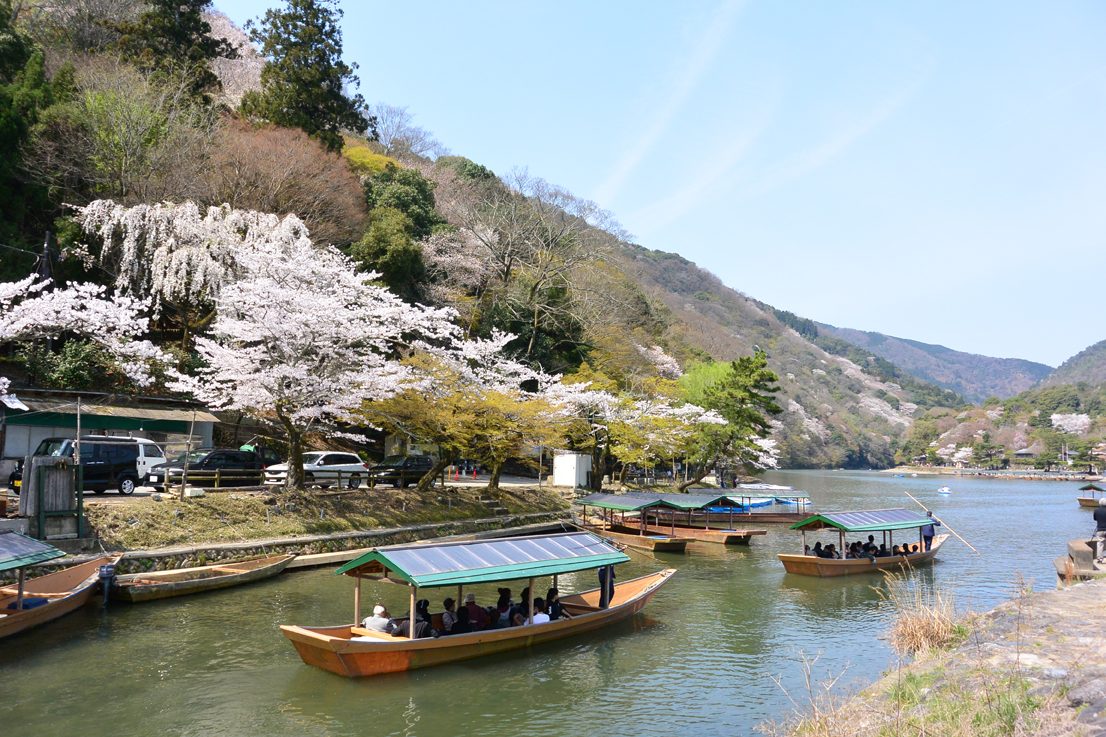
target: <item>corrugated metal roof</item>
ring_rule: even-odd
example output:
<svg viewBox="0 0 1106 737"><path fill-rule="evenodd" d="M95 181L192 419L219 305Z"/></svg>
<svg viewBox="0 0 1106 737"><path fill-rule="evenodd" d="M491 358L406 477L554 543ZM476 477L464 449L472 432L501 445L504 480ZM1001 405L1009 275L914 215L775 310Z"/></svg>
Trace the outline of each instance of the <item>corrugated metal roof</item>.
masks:
<svg viewBox="0 0 1106 737"><path fill-rule="evenodd" d="M800 529L813 530L831 527L849 532L862 532L917 528L932 523L931 519L915 511L900 508L890 509L827 513L815 515L793 525L790 529Z"/></svg>
<svg viewBox="0 0 1106 737"><path fill-rule="evenodd" d="M342 566L335 573L358 574L378 574L387 570L391 576L420 587L436 587L530 578L590 569L627 562L629 558L609 543L588 532L575 532L529 537L457 542L439 545L408 545L377 548Z"/></svg>
<svg viewBox="0 0 1106 737"><path fill-rule="evenodd" d="M12 531L0 531L0 571L15 569L65 556L66 553L50 545Z"/></svg>

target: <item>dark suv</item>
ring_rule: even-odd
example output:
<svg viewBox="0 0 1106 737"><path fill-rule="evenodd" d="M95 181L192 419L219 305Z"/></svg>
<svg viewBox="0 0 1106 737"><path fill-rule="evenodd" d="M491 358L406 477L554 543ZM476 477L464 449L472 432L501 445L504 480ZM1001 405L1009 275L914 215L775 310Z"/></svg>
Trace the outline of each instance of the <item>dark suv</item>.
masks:
<svg viewBox="0 0 1106 737"><path fill-rule="evenodd" d="M267 447L253 450L243 450L230 448L197 449L188 454L182 454L149 475L149 483L159 485L166 483L179 484L183 478L186 456L188 471L188 485L200 487L212 487L257 486L263 484L265 467L281 462L279 456Z"/></svg>
<svg viewBox="0 0 1106 737"><path fill-rule="evenodd" d="M393 456L385 458L382 462L373 466L370 470L370 475L374 485L389 484L399 488L405 488L408 484L415 483L433 467L434 461L430 456L418 455L410 456Z"/></svg>
<svg viewBox="0 0 1106 737"><path fill-rule="evenodd" d="M148 439L95 435L80 437L80 461L84 488L100 495L109 489L118 489L120 494L129 495L145 481L150 472L160 467L165 461L163 452L157 444ZM46 438L39 443L32 456L74 457L76 447L75 438ZM24 463L11 476L9 482L18 492L22 486Z"/></svg>

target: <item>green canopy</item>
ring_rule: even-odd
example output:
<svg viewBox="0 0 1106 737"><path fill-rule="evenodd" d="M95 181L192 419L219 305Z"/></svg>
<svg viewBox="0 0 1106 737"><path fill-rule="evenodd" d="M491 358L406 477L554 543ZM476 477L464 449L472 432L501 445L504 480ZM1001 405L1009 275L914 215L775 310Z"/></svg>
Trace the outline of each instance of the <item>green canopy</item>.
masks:
<svg viewBox="0 0 1106 737"><path fill-rule="evenodd" d="M727 495L691 494L671 493L663 494L636 493L632 494L595 494L576 500L575 504L619 511L638 511L649 508L662 507L684 511L691 510L699 510L713 506L731 506L735 504Z"/></svg>
<svg viewBox="0 0 1106 737"><path fill-rule="evenodd" d="M910 510L898 508L896 509L872 510L818 514L791 525L790 529L803 530L815 530L830 527L849 532L868 532L917 528L934 523L932 519L923 514Z"/></svg>
<svg viewBox="0 0 1106 737"><path fill-rule="evenodd" d="M22 568L30 565L64 557L66 553L50 545L12 531L0 531L0 571Z"/></svg>
<svg viewBox="0 0 1106 737"><path fill-rule="evenodd" d="M1077 489L1080 491L1102 492L1105 490L1098 486L1093 483L1089 483Z"/></svg>
<svg viewBox="0 0 1106 737"><path fill-rule="evenodd" d="M437 545L423 544L405 545L376 548L339 568L335 573L357 576L381 576L398 580L420 587L440 587L493 582L554 575L618 564L628 561L628 557L609 543L588 532L574 532L539 536L456 542Z"/></svg>

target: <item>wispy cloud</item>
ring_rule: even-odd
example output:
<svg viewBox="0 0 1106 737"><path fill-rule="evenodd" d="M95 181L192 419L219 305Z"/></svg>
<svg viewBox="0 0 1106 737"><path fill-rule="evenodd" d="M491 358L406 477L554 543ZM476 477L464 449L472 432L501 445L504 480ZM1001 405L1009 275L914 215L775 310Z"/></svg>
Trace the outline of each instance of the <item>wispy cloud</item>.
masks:
<svg viewBox="0 0 1106 737"><path fill-rule="evenodd" d="M725 0L712 15L709 22L695 42L692 55L678 72L670 89L664 90L663 103L659 105L651 123L623 154L607 177L594 192L593 199L607 206L619 193L628 178L650 151L663 136L675 117L683 108L689 96L707 70L711 67L744 3L744 0Z"/></svg>

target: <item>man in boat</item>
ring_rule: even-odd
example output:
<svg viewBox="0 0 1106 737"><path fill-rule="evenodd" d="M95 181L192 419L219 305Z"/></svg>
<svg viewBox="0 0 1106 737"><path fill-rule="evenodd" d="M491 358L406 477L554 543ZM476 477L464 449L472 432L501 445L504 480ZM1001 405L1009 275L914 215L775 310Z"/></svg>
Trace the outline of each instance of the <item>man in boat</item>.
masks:
<svg viewBox="0 0 1106 737"><path fill-rule="evenodd" d="M386 632L390 617L386 609L383 605L377 604L374 608L371 616L365 618L362 623L363 628L383 633Z"/></svg>
<svg viewBox="0 0 1106 737"><path fill-rule="evenodd" d="M475 593L470 593L466 594L464 607L467 611L470 625L473 630L481 630L486 628L488 624L488 616L487 612L484 608L477 605Z"/></svg>
<svg viewBox="0 0 1106 737"><path fill-rule="evenodd" d="M927 516L929 519L929 524L922 526L921 531L924 543L924 550L927 551L931 550L932 541L935 535L935 526L941 526L940 520L933 517L932 510L927 510Z"/></svg>
<svg viewBox="0 0 1106 737"><path fill-rule="evenodd" d="M1106 494L1099 499L1099 505L1094 512L1094 518L1096 525L1096 529L1093 536L1096 550L1095 555L1097 561L1102 562L1104 554L1104 543L1106 543Z"/></svg>

